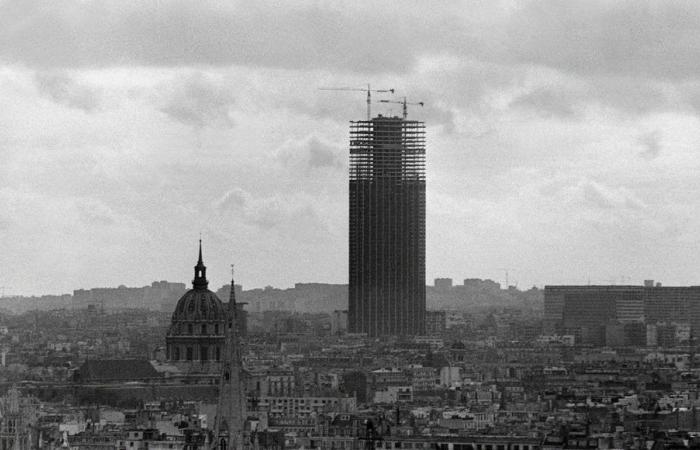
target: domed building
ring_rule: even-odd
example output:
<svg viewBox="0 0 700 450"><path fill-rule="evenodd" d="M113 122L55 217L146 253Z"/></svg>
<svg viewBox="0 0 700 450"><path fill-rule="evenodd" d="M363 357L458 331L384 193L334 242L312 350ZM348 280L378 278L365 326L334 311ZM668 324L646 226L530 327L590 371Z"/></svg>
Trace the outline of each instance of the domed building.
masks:
<svg viewBox="0 0 700 450"><path fill-rule="evenodd" d="M173 313L170 327L166 335L166 356L170 363L176 366L184 373L195 373L210 374L219 373L221 369L220 363L224 349L225 338L224 333L228 312L228 305L223 303L216 294L208 289L208 281L206 277L206 268L203 263L201 240L199 246L199 258L194 270L193 288L186 292L179 300Z"/></svg>

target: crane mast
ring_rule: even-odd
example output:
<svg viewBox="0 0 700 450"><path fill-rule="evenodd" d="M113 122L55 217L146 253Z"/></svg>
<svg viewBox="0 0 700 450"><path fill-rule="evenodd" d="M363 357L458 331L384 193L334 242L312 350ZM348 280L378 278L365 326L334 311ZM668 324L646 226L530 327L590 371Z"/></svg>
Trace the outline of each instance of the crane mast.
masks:
<svg viewBox="0 0 700 450"><path fill-rule="evenodd" d="M371 92L380 93L389 93L394 94L394 88L388 89L371 89L369 82L366 88L339 87L325 88L319 88L319 90L340 91L357 91L366 92L367 112L367 120L370 121L371 119Z"/></svg>

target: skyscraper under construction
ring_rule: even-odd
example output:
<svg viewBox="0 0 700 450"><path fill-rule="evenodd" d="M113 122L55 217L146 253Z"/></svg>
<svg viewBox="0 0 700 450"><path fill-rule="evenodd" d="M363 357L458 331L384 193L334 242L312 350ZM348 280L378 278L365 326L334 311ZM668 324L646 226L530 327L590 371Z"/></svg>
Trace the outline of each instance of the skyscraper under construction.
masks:
<svg viewBox="0 0 700 450"><path fill-rule="evenodd" d="M386 335L418 335L424 332L425 310L425 231L426 205L425 158L425 126L423 122L379 115L371 120L351 122L350 129L349 234L349 300L348 323L350 333L366 333L371 336Z"/></svg>

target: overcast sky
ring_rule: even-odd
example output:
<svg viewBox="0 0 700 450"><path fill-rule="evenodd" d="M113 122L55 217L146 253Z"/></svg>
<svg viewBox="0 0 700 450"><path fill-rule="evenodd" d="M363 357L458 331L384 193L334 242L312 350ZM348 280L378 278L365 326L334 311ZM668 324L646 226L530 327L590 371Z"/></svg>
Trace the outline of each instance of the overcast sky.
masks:
<svg viewBox="0 0 700 450"><path fill-rule="evenodd" d="M150 284L151 280L191 281L200 230L212 288L228 282L230 262L237 263L237 280L247 288L266 286L288 287L297 282L347 282L347 121L366 117L363 93L318 91L318 87L374 85L426 103L425 109L410 108L409 115L427 123L427 277L492 278L504 283L504 268L520 288L560 283L640 283L645 277L679 285L700 283L700 2L582 1L359 2L97 1L0 0L0 284L7 294L65 293L83 287ZM398 114L400 109L376 105L374 112Z"/></svg>

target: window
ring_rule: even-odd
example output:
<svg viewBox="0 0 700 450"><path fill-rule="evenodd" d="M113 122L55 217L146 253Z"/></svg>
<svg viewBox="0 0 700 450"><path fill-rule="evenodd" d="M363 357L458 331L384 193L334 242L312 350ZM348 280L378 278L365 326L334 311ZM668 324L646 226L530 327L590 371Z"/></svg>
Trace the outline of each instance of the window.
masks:
<svg viewBox="0 0 700 450"><path fill-rule="evenodd" d="M192 361L193 359L193 348L191 347L187 347L186 350L186 360L188 361Z"/></svg>
<svg viewBox="0 0 700 450"><path fill-rule="evenodd" d="M192 324L188 324L187 328L189 336L190 335L194 334L193 333L193 326Z"/></svg>
<svg viewBox="0 0 700 450"><path fill-rule="evenodd" d="M207 326L206 324L202 324L201 327L201 333L202 335L206 335L207 333Z"/></svg>
<svg viewBox="0 0 700 450"><path fill-rule="evenodd" d="M208 347L206 346L201 346L200 351L200 360L204 361L208 361Z"/></svg>
<svg viewBox="0 0 700 450"><path fill-rule="evenodd" d="M180 348L178 347L174 347L173 352L173 360L180 360Z"/></svg>
<svg viewBox="0 0 700 450"><path fill-rule="evenodd" d="M214 334L217 335L219 334L219 326L220 325L216 324L214 326Z"/></svg>
<svg viewBox="0 0 700 450"><path fill-rule="evenodd" d="M221 354L220 347L217 346L216 349L216 361L220 361L221 359Z"/></svg>

